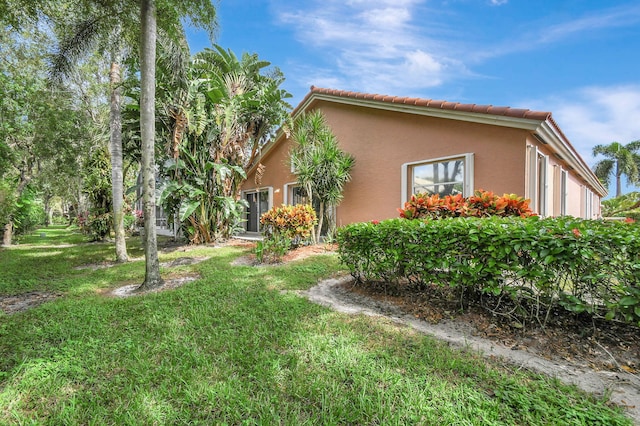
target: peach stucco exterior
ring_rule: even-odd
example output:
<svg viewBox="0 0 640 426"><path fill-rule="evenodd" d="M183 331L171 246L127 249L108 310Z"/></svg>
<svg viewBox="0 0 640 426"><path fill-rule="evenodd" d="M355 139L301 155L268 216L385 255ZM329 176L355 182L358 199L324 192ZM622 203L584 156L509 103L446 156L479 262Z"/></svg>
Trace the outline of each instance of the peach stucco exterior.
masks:
<svg viewBox="0 0 640 426"><path fill-rule="evenodd" d="M304 111L321 110L344 151L354 156L356 161L351 180L345 187L343 200L336 210L336 225L397 217L397 210L410 195L410 186L406 183L413 163L465 156L470 167L465 178L470 186L464 192L483 189L499 193L513 193L531 198L534 209L546 216L566 214L581 217L596 217L599 213L600 198L607 193L594 176L586 176L584 161L578 156L547 113L535 113L531 119L525 112L515 111L523 117L512 117L481 112L448 110L392 102L382 99L362 99L363 95L312 88L311 92L294 112L294 117ZM281 131L275 140L265 146L259 162L265 166L261 179L256 183L254 167L243 187L244 194L259 191L268 194L269 207L291 202L290 190L297 180L290 167L289 152L293 142ZM587 201L592 204L590 208L584 207Z"/></svg>

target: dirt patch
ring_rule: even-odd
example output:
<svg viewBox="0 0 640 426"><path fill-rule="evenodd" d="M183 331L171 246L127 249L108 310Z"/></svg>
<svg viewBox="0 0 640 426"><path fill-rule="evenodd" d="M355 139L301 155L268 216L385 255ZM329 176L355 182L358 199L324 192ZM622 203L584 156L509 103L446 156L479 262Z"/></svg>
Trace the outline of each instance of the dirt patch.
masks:
<svg viewBox="0 0 640 426"><path fill-rule="evenodd" d="M106 295L117 297L129 297L161 292L178 288L185 284L196 280L200 278L199 274L185 274L187 275L174 276L166 278L161 286L145 291L137 291L140 283L122 286L109 291Z"/></svg>
<svg viewBox="0 0 640 426"><path fill-rule="evenodd" d="M310 300L348 314L362 314L385 317L456 346L470 348L490 358L499 359L511 365L556 377L565 383L574 384L585 391L601 395L610 392L612 401L627 408L628 414L640 425L640 378L635 372L640 354L639 329L620 327L611 329L604 325L596 325L593 331L585 332L583 323L560 322L559 326L542 331L534 328L516 329L503 324L489 313L472 309L460 314L450 300L434 300L433 294L423 294L421 298L407 288L405 292L389 289L382 285L374 286L357 285L350 276L326 280L302 294Z"/></svg>
<svg viewBox="0 0 640 426"><path fill-rule="evenodd" d="M9 315L18 312L25 311L62 296L62 293L44 292L35 291L18 295L0 296L0 310Z"/></svg>
<svg viewBox="0 0 640 426"><path fill-rule="evenodd" d="M163 262L159 264L162 267L168 268L180 266L194 265L202 262L211 258L208 256L203 256L201 257L183 257L167 262Z"/></svg>
<svg viewBox="0 0 640 426"><path fill-rule="evenodd" d="M256 253L250 253L234 259L231 264L235 266L267 266L282 265L294 261L304 259L311 256L325 254L331 254L336 252L337 248L336 244L315 244L317 245L302 246L287 252L279 262L271 263L259 263L255 254ZM243 247L248 247L255 248L255 243L251 243L247 244L244 244Z"/></svg>

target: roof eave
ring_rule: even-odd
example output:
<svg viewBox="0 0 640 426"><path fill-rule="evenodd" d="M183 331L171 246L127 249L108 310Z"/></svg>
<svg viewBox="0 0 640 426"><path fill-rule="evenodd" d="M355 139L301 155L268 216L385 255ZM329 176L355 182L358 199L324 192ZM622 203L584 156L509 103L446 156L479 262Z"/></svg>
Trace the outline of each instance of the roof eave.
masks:
<svg viewBox="0 0 640 426"><path fill-rule="evenodd" d="M566 139L553 120L550 118L541 123L535 131L538 137L550 145L552 149L563 157L564 161L576 171L584 180L588 184L597 192L600 197L605 197L609 192L602 184L593 172Z"/></svg>
<svg viewBox="0 0 640 426"><path fill-rule="evenodd" d="M296 110L292 113L297 115L304 111L306 111L311 104L318 101L325 101L355 106L359 106L396 112L411 113L411 114L463 121L529 130L534 131L540 124L540 119L534 119L465 111L459 111L451 109L443 109L419 105L387 102L373 99L368 99L348 97L342 97L330 94L312 92L309 97L308 95Z"/></svg>

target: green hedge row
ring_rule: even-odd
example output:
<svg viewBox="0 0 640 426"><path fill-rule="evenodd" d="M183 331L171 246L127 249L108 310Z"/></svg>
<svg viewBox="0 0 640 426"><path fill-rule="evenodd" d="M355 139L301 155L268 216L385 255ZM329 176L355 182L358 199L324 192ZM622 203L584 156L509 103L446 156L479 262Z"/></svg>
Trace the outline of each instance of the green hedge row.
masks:
<svg viewBox="0 0 640 426"><path fill-rule="evenodd" d="M640 225L627 223L583 220L568 217L540 219L536 217L524 218L455 218L433 221L394 219L378 222L352 224L338 229L339 256L355 278L362 281L408 282L454 287L499 299L507 296L511 303L510 314L522 322L534 318L545 324L551 312L560 306L574 312L623 321L640 326Z"/></svg>

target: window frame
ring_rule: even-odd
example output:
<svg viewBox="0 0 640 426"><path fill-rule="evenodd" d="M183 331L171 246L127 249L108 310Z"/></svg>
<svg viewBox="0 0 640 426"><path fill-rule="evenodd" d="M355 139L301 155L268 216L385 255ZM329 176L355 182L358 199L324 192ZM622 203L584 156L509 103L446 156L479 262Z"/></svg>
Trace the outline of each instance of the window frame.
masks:
<svg viewBox="0 0 640 426"><path fill-rule="evenodd" d="M527 198L531 199L530 206L540 217L547 217L549 213L549 202L548 198L549 194L549 156L545 154L535 145L527 145L528 150L529 178Z"/></svg>
<svg viewBox="0 0 640 426"><path fill-rule="evenodd" d="M594 211L593 207L594 195L593 191L584 184L582 187L582 210L583 214L582 215L584 219L594 219Z"/></svg>
<svg viewBox="0 0 640 426"><path fill-rule="evenodd" d="M403 206L408 200L412 194L413 190L413 169L418 166L456 160L463 160L463 197L467 197L473 195L474 185L474 153L464 153L456 155L427 159L404 163L401 167L401 201L400 205Z"/></svg>
<svg viewBox="0 0 640 426"><path fill-rule="evenodd" d="M254 193L258 195L258 200L257 204L259 207L260 199L260 194L264 192L268 192L267 199L267 209L265 212L269 210L273 207L273 195L274 191L272 186L265 186L267 187L262 187L245 190L242 191L241 197L242 200L246 200L247 195ZM248 215L249 213L249 207L244 206L243 211L243 215L244 219L243 223L245 232L255 232L257 231L248 231L249 225ZM260 217L264 212L259 209L258 208L257 221L256 225L259 233L261 232L260 227Z"/></svg>

